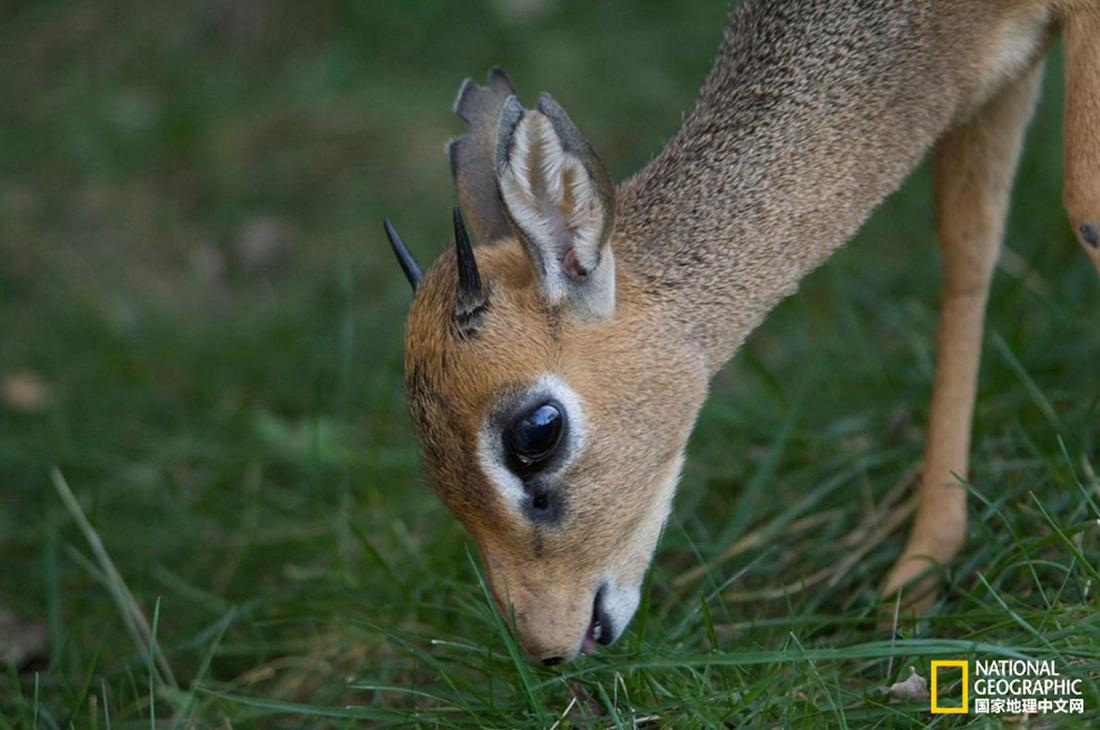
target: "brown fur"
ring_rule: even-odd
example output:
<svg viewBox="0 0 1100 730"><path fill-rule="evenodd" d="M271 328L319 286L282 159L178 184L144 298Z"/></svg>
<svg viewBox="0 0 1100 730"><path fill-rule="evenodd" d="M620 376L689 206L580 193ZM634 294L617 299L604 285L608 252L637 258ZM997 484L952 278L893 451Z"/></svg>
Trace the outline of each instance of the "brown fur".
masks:
<svg viewBox="0 0 1100 730"><path fill-rule="evenodd" d="M921 507L908 548L884 586L891 594L926 569L928 561L948 561L963 543L966 499L950 473L965 475L985 298L999 243L1018 149L1037 85L1039 61L1062 17L1067 16L1067 203L1074 225L1100 222L1100 55L1094 52L1100 21L1094 3L932 0L750 0L737 9L694 109L665 150L614 194L601 188L599 204L618 212L609 250L614 251L614 313L604 318L579 315L576 293L550 302L542 252L520 232L513 215L485 182L485 159L471 152L474 183L456 169L459 196L483 245L474 249L489 302L476 333L460 337L453 323L457 268L451 254L433 264L412 303L406 334L406 389L431 482L477 542L498 603L531 656L566 659L575 655L592 615L594 595L604 575L640 584L671 499L683 450L709 381L772 307L853 233L880 200L895 189L937 139L937 195L945 271L944 312ZM500 404L548 372L567 382L583 403L588 440L550 487L559 503L553 521L532 520L505 499L477 459L477 434ZM472 124L468 137L482 150L503 104L509 133L523 112L504 104L511 87L494 75L489 92L464 89L457 109ZM597 179L598 160L571 128L561 137ZM563 270L575 276L575 251Z"/></svg>
<svg viewBox="0 0 1100 730"><path fill-rule="evenodd" d="M515 608L517 628L528 650L536 656L569 654L558 646L578 643L591 618L592 595L575 589L593 584L607 559L636 563L640 580L657 534L642 535L641 556L621 538L634 534L663 498L659 476L678 456L705 395L706 376L699 358L672 333L639 341L619 337L619 328L660 333L662 328L628 274L621 274L617 283L620 299L615 319L605 324L580 326L543 304L527 258L515 240L478 248L479 268L489 273L491 305L476 340L464 340L437 323L448 320L456 279L452 257L443 257L430 269L409 313L406 344L406 386L427 469L437 490L476 539L501 610L508 617L510 602ZM529 382L548 369L559 374L584 397L589 422L594 426L587 451L566 473L571 513L565 527L547 529L515 518L481 472L471 454L480 422L502 392ZM659 417L668 441L653 445L648 407L665 404ZM677 395L675 402L666 403L669 392ZM612 464L602 455L617 454ZM529 620L540 634L526 629ZM623 382L635 386L623 393Z"/></svg>

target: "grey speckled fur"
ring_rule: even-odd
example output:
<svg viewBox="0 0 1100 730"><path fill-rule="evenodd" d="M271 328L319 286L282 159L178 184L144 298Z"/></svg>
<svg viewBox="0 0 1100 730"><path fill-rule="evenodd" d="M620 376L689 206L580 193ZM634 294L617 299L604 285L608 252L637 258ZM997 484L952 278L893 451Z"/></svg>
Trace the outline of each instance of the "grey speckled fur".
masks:
<svg viewBox="0 0 1100 730"><path fill-rule="evenodd" d="M799 280L853 234L875 206L902 181L945 128L970 105L975 81L968 77L975 51L956 41L984 10L978 1L970 13L958 10L964 4L905 0L756 0L744 3L732 17L715 64L688 119L660 155L620 189L618 234L612 245L625 264L646 277L652 297L670 301L669 313L702 340L712 370L721 366L776 303L796 289Z"/></svg>

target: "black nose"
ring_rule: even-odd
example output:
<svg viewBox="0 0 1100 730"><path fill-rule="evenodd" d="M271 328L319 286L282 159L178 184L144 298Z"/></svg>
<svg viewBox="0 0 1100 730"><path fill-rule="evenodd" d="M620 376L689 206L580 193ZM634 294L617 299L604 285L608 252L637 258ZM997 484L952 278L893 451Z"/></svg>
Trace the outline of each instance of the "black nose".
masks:
<svg viewBox="0 0 1100 730"><path fill-rule="evenodd" d="M542 659L542 664L545 666L553 666L559 664L563 661L563 657L557 656L550 657Z"/></svg>

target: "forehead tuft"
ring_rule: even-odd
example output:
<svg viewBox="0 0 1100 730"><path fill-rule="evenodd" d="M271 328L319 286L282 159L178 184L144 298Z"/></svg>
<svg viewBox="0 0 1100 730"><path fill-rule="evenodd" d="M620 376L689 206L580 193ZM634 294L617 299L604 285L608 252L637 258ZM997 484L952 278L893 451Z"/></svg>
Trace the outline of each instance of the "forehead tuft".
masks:
<svg viewBox="0 0 1100 730"><path fill-rule="evenodd" d="M546 355L549 336L548 313L541 301L528 259L520 244L513 239L503 239L488 245L478 246L474 250L487 298L486 312L479 327L470 334L460 333L454 319L458 274L453 251L445 251L429 269L412 302L406 324L405 343L406 373L418 368L425 377L437 382L456 378L460 381L479 375L515 376L526 370L524 360Z"/></svg>

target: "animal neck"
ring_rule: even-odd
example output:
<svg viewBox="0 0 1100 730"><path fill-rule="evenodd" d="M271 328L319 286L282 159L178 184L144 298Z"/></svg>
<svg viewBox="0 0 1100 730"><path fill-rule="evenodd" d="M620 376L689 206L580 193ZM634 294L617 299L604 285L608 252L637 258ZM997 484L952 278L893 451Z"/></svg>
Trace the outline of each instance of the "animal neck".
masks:
<svg viewBox="0 0 1100 730"><path fill-rule="evenodd" d="M806 275L853 235L875 205L898 186L956 112L960 93L951 80L951 54L940 41L931 3L880 2L889 9L870 12L851 2L749 0L732 17L716 61L687 120L665 149L642 171L621 186L615 247L620 265L629 268L670 319L699 342L711 373L722 366L766 315Z"/></svg>

